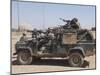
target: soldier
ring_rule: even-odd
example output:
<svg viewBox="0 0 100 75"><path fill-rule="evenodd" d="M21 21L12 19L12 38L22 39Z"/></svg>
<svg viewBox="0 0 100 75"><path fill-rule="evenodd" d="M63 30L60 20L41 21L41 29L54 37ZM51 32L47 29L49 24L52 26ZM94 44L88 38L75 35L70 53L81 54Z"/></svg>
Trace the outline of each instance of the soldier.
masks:
<svg viewBox="0 0 100 75"><path fill-rule="evenodd" d="M79 29L80 27L80 23L79 23L77 18L73 18L70 23L71 27L71 28L75 29Z"/></svg>
<svg viewBox="0 0 100 75"><path fill-rule="evenodd" d="M55 38L55 34L54 36L53 29L51 28L49 28L47 36L48 36L50 40L56 39Z"/></svg>
<svg viewBox="0 0 100 75"><path fill-rule="evenodd" d="M47 44L50 48L50 52L54 51L52 50L54 46L55 38L55 36L52 28L48 28L47 35L48 43Z"/></svg>
<svg viewBox="0 0 100 75"><path fill-rule="evenodd" d="M34 29L32 33L32 38L36 38L37 36L37 29Z"/></svg>
<svg viewBox="0 0 100 75"><path fill-rule="evenodd" d="M23 35L20 39L20 41L25 41L26 39L26 34L24 32Z"/></svg>
<svg viewBox="0 0 100 75"><path fill-rule="evenodd" d="M62 28L58 28L56 37L57 45L61 45L62 38L63 30Z"/></svg>

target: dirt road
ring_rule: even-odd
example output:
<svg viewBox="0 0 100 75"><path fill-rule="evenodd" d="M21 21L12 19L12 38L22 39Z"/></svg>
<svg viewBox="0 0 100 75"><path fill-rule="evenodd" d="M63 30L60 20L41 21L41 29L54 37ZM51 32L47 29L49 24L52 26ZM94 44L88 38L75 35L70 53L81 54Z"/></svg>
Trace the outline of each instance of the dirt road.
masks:
<svg viewBox="0 0 100 75"><path fill-rule="evenodd" d="M80 70L85 69L95 69L95 56L93 56L85 58L86 62L85 61L84 66L79 68L75 67L70 67L68 64L67 60L63 59L43 59L33 62L32 65L18 65L16 60L13 61L12 70L12 74L21 73L31 73L42 72L46 72L59 71L63 71L67 70L65 71L72 70L78 70L82 69ZM90 63L90 64L89 66L87 61L91 62Z"/></svg>
<svg viewBox="0 0 100 75"><path fill-rule="evenodd" d="M12 38L12 74L21 73L29 73L44 72L58 71L62 71L66 70L66 71L70 70L74 70L87 69L95 69L95 55L88 57L85 58L85 62L82 67L76 68L78 67L70 67L66 59L62 59L58 58L59 59L55 58L47 59L46 58L33 62L32 65L18 65L17 61L16 60L16 56L13 56L13 54L15 51L14 46L17 40L19 40L20 36L18 36L14 33L11 35L13 35Z"/></svg>

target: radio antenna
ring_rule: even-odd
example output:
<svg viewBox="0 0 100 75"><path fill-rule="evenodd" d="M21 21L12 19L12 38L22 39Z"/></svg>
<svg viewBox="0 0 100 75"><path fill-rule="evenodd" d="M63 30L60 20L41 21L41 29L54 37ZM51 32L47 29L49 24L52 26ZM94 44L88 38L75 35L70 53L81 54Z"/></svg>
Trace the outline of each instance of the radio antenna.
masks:
<svg viewBox="0 0 100 75"><path fill-rule="evenodd" d="M43 31L45 28L45 4L43 4Z"/></svg>
<svg viewBox="0 0 100 75"><path fill-rule="evenodd" d="M20 31L20 25L19 27L20 23L19 17L20 19L19 12L19 1L17 1L17 9L18 21L18 31Z"/></svg>

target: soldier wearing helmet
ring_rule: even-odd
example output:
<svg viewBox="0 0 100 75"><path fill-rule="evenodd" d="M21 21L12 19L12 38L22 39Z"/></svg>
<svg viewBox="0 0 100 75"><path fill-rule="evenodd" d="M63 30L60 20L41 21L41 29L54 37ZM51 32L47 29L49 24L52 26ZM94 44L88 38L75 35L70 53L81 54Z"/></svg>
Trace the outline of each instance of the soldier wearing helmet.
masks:
<svg viewBox="0 0 100 75"><path fill-rule="evenodd" d="M71 27L71 28L75 29L79 29L80 27L80 23L79 23L77 18L73 18L70 23Z"/></svg>

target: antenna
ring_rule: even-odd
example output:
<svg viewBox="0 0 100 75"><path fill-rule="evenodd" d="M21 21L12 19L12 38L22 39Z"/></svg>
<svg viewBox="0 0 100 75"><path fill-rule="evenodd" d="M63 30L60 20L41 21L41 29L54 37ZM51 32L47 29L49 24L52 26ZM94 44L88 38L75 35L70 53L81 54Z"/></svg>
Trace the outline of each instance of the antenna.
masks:
<svg viewBox="0 0 100 75"><path fill-rule="evenodd" d="M19 27L20 28L19 24L20 26L20 24L19 20L20 22L19 17L19 1L17 1L17 9L18 21L18 31L20 31Z"/></svg>
<svg viewBox="0 0 100 75"><path fill-rule="evenodd" d="M45 29L45 5L43 3L43 29Z"/></svg>

